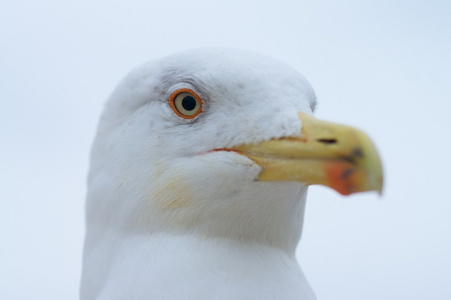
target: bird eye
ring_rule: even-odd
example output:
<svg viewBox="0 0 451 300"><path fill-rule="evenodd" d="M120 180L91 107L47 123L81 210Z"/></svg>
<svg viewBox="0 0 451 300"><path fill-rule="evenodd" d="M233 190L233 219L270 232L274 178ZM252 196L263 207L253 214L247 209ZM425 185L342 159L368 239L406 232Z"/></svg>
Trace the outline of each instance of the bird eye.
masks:
<svg viewBox="0 0 451 300"><path fill-rule="evenodd" d="M176 91L170 96L169 101L171 107L177 115L183 118L187 119L191 119L195 117L202 112L202 101L198 95L189 89L182 89Z"/></svg>

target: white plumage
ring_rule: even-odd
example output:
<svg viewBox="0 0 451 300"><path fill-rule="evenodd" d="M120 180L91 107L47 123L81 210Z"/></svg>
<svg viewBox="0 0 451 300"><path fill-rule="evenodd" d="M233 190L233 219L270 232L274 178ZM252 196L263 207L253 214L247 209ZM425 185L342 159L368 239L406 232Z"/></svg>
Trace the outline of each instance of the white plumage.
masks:
<svg viewBox="0 0 451 300"><path fill-rule="evenodd" d="M291 68L278 61L252 53L220 49L211 49L186 52L148 63L132 71L118 86L108 101L100 121L92 152L87 201L87 231L84 252L81 299L316 299L295 259L295 250L301 234L307 187L301 183L256 181L262 167L247 157L234 151L212 151L284 137L299 137L302 125L297 112L311 114L316 102L313 90L304 78ZM184 119L175 114L168 102L171 94L178 89L189 89L196 92L203 101L203 112L193 119Z"/></svg>

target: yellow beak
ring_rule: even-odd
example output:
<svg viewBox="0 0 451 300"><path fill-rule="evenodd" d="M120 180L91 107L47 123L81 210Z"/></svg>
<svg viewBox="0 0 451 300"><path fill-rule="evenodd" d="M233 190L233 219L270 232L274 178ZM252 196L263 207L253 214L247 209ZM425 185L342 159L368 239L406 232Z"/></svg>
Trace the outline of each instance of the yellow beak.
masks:
<svg viewBox="0 0 451 300"><path fill-rule="evenodd" d="M267 141L257 144L240 145L231 149L240 152L254 161L263 168L257 179L264 181L298 181L308 185L319 184L329 186L345 196L354 193L374 190L381 193L383 182L383 173L380 158L371 140L361 131L351 127L322 121L303 113L298 113L302 123L301 137L288 137Z"/></svg>

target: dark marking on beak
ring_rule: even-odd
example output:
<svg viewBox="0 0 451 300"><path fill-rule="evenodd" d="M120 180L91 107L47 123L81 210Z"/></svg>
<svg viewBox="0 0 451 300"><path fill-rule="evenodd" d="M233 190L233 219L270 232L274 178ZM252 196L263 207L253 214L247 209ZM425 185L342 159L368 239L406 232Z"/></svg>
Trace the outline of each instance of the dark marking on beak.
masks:
<svg viewBox="0 0 451 300"><path fill-rule="evenodd" d="M344 180L346 179L351 175L354 173L354 169L350 168L348 169L347 169L342 173L340 177L342 177L340 178Z"/></svg>
<svg viewBox="0 0 451 300"><path fill-rule="evenodd" d="M364 154L363 156L363 152L361 148L358 147L354 149L351 154L354 157L363 158Z"/></svg>
<svg viewBox="0 0 451 300"><path fill-rule="evenodd" d="M320 139L317 139L318 142L328 145L331 144L336 144L337 142L337 140L335 139L329 139L324 138Z"/></svg>

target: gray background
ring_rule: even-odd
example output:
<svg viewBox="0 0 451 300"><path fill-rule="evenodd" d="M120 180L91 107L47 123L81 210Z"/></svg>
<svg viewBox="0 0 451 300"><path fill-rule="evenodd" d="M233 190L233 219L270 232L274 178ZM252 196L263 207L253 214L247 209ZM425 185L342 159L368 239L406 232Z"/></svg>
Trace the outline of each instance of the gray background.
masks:
<svg viewBox="0 0 451 300"><path fill-rule="evenodd" d="M381 153L386 175L386 183L383 198L371 193L343 197L328 188L314 187L310 188L303 236L297 254L306 276L320 299L451 299L451 199L449 195L451 162L449 155L451 122L451 60L451 6L449 1L201 1L50 1L17 1L3 0L0 5L0 204L0 299L77 299L84 228L84 199L89 150L103 103L117 82L133 67L148 60L186 49L219 46L251 50L279 58L303 73L315 88L319 99L318 117L359 127L372 137Z"/></svg>

